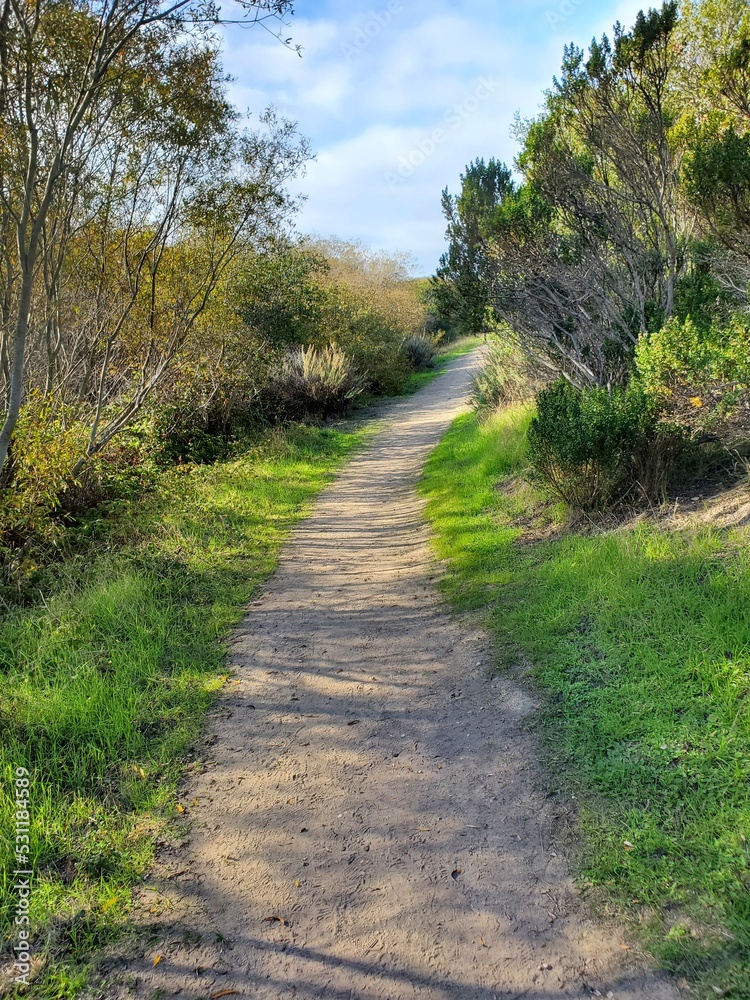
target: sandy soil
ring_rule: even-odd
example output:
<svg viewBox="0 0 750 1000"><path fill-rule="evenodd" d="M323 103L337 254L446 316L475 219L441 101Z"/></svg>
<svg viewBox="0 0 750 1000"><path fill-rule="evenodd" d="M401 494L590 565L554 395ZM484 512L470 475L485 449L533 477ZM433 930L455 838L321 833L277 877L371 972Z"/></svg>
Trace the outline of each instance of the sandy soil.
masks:
<svg viewBox="0 0 750 1000"><path fill-rule="evenodd" d="M638 969L619 929L593 920L571 882L538 767L538 742L526 723L536 705L508 679L487 680L490 657L481 635L470 635L448 612L437 597L422 505L414 490L423 462L453 418L461 411L474 358L461 359L422 392L389 408L387 427L322 496L285 551L280 567L234 637L229 661L237 676L212 719L209 748L183 790L190 838L163 850L158 869L139 903L143 928L151 927L144 954L112 974L120 996L291 998L467 1000L531 1000L588 995L674 1000L678 992L667 978Z"/></svg>

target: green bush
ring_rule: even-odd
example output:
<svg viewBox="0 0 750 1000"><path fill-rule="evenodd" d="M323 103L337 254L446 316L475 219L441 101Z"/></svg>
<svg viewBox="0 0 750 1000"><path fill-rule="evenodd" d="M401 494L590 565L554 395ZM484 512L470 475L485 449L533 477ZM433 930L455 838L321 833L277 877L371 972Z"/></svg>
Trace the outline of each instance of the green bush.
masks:
<svg viewBox="0 0 750 1000"><path fill-rule="evenodd" d="M334 344L321 348L312 346L295 348L287 351L271 372L268 386L264 391L269 410L278 419L300 419L308 417L326 417L345 413L353 401L365 388L366 380L350 357Z"/></svg>
<svg viewBox="0 0 750 1000"><path fill-rule="evenodd" d="M562 378L538 393L536 414L529 428L530 457L536 477L556 495L572 506L585 510L605 507L634 493L650 498L663 498L670 477L683 460L690 444L689 439L679 427L658 423L658 406L638 382L610 389L599 387L577 388Z"/></svg>
<svg viewBox="0 0 750 1000"><path fill-rule="evenodd" d="M737 313L725 324L699 325L689 317L683 321L673 319L659 331L639 343L636 352L636 365L641 380L649 393L660 400L663 407L683 423L700 430L717 427L722 424L745 431L750 430L750 315Z"/></svg>
<svg viewBox="0 0 750 1000"><path fill-rule="evenodd" d="M413 370L407 358L401 349L400 342L394 339L390 342L362 342L355 344L344 342L339 345L353 360L362 378L365 390L377 396L391 396L400 394Z"/></svg>
<svg viewBox="0 0 750 1000"><path fill-rule="evenodd" d="M168 395L154 410L153 429L157 458L169 464L188 462L201 464L214 462L228 455L234 442L240 434L257 425L262 415L258 400L260 388L249 378L229 377L206 381L184 381L173 387Z"/></svg>
<svg viewBox="0 0 750 1000"><path fill-rule="evenodd" d="M85 449L86 427L58 412L49 399L40 396L30 399L23 412L13 440L9 461L6 465L0 490L0 562L10 557L12 552L31 543L53 543L58 533L58 527L52 517L70 481L70 470Z"/></svg>

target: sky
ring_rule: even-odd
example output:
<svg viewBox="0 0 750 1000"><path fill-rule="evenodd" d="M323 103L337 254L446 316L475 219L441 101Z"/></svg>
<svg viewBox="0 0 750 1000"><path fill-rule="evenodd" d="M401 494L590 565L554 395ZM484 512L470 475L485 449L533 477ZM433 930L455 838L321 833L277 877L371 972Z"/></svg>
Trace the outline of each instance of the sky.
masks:
<svg viewBox="0 0 750 1000"><path fill-rule="evenodd" d="M224 26L224 65L231 76L230 97L251 122L268 105L298 123L299 132L309 139L316 158L291 188L306 198L296 228L309 235L360 241L372 249L412 254L417 275L433 274L445 245L440 196L445 186L457 193L462 172L473 159L495 157L511 164L519 148L510 133L517 114L526 119L538 113L544 94L560 67L564 45L571 42L584 46L620 21L629 28L644 4L625 0L349 0L296 0L295 13L282 33L301 48L301 57L260 27Z"/></svg>

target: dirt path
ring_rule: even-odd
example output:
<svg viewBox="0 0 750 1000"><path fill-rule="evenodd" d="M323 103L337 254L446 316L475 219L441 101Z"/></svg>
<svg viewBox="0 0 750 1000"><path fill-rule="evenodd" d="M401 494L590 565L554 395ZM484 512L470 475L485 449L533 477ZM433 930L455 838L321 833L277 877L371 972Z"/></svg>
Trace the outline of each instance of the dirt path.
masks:
<svg viewBox="0 0 750 1000"><path fill-rule="evenodd" d="M590 921L572 885L560 848L549 842L546 801L536 767L537 743L522 721L535 706L508 680L486 680L489 661L480 636L468 637L437 599L422 507L414 489L424 460L461 409L473 360L464 358L421 393L391 407L388 426L321 496L311 517L297 529L278 569L235 636L230 661L238 677L214 718L210 760L183 792L192 827L188 843L166 854L155 892L143 894L159 926L144 959L130 964L121 992L146 997L157 991L186 998L230 995L250 998L479 1000L590 995L671 1000L678 995L667 979L625 971L621 933Z"/></svg>

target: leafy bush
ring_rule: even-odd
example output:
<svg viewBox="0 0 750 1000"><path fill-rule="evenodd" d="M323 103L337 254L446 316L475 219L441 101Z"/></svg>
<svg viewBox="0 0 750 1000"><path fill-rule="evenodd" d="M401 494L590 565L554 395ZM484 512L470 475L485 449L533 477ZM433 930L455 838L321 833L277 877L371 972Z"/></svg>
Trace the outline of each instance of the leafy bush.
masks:
<svg viewBox="0 0 750 1000"><path fill-rule="evenodd" d="M529 358L525 356L513 341L505 337L493 337L485 347L482 369L473 377L471 399L476 409L494 409L501 405L522 402L531 398L544 384L543 377Z"/></svg>
<svg viewBox="0 0 750 1000"><path fill-rule="evenodd" d="M345 413L354 398L364 390L366 381L350 357L334 344L321 348L312 346L295 348L286 352L275 368L271 371L269 384L264 393L274 415L280 418L296 419L308 417L324 417Z"/></svg>
<svg viewBox="0 0 750 1000"><path fill-rule="evenodd" d="M417 372L429 371L434 365L437 352L434 339L423 334L406 336L400 349L413 370Z"/></svg>
<svg viewBox="0 0 750 1000"><path fill-rule="evenodd" d="M249 379L227 378L212 383L204 382L182 381L173 387L169 395L155 410L153 421L153 432L157 447L157 458L170 464L186 462L209 463L226 456L237 436L259 421L259 410L255 402L259 388Z"/></svg>
<svg viewBox="0 0 750 1000"><path fill-rule="evenodd" d="M74 526L78 533L89 534L101 520L90 516L94 510L145 487L141 456L130 441L112 442L75 476L71 471L86 449L87 429L72 410L58 409L49 397L34 396L28 402L14 436L10 460L6 465L0 489L0 604L39 597L38 585L43 568L64 551L68 529Z"/></svg>
<svg viewBox="0 0 750 1000"><path fill-rule="evenodd" d="M70 485L70 470L85 448L85 428L71 420L65 420L43 397L35 397L28 402L15 433L10 460L4 470L3 483L0 487L0 556L15 562L20 556L11 555L19 550L21 554L28 552L32 543L49 543L55 540L58 527L51 516L59 505L61 496Z"/></svg>
<svg viewBox="0 0 750 1000"><path fill-rule="evenodd" d="M680 428L658 423L658 407L640 384L635 381L625 388L589 387L581 391L562 378L538 393L536 414L529 428L530 457L537 477L555 494L571 505L584 510L604 507L634 491L651 498L663 496L669 478L684 456L690 440Z"/></svg>
<svg viewBox="0 0 750 1000"><path fill-rule="evenodd" d="M750 317L743 313L737 313L725 324L699 325L689 317L683 321L672 319L661 330L640 342L636 352L637 368L646 390L660 401L667 411L687 425L700 430L714 429L721 424L743 431L750 429Z"/></svg>

